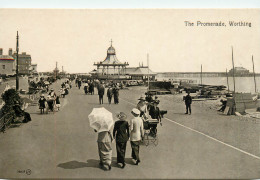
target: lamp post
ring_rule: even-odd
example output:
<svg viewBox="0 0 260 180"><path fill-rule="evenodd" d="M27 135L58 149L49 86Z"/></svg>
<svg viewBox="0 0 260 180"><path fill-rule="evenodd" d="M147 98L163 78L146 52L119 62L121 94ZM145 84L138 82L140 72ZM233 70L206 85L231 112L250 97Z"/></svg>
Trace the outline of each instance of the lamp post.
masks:
<svg viewBox="0 0 260 180"><path fill-rule="evenodd" d="M16 91L20 90L19 89L19 75L18 64L18 60L19 46L19 39L18 30L17 32L17 36L16 40L17 38L16 50L17 54L16 55Z"/></svg>

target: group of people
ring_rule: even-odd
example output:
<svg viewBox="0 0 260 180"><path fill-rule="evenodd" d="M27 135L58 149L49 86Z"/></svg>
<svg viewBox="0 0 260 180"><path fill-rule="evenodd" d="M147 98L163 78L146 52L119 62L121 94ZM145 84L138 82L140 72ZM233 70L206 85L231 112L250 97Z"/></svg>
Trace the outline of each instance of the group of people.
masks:
<svg viewBox="0 0 260 180"><path fill-rule="evenodd" d="M119 89L118 87L114 85L113 87L109 85L107 90L107 94L108 102L110 105L112 101L113 96L114 98L114 104L118 104L119 102ZM98 89L99 101L100 104L103 104L103 97L105 93L105 88L104 84L99 84L97 88Z"/></svg>
<svg viewBox="0 0 260 180"><path fill-rule="evenodd" d="M44 94L41 94L39 101L38 100L40 112L42 114L50 112L48 111L54 112L54 107L57 107L58 111L59 110L61 106L59 96L55 95L57 94L55 93L53 87L48 94L46 98ZM45 110L46 108L46 112L44 112Z"/></svg>
<svg viewBox="0 0 260 180"><path fill-rule="evenodd" d="M92 95L94 95L94 82L92 80L88 80L84 82L83 85L85 94L89 94L88 93Z"/></svg>
<svg viewBox="0 0 260 180"><path fill-rule="evenodd" d="M161 120L163 115L161 112L159 107L158 106L160 102L160 99L159 101L157 96L156 95L153 99L153 95L149 93L145 93L146 97L141 97L138 99L139 101L137 105L137 109L141 112L140 115L142 118L144 122L144 128L146 129L150 129L150 135L155 136L156 136L157 132L157 125L156 123L152 124L149 124L148 119L154 119L158 120L158 123L162 124ZM167 114L167 111L166 112Z"/></svg>
<svg viewBox="0 0 260 180"><path fill-rule="evenodd" d="M69 94L69 89L73 88L72 87L72 84L70 80L67 80L61 84L60 93L61 97L64 98L65 98L65 96Z"/></svg>
<svg viewBox="0 0 260 180"><path fill-rule="evenodd" d="M108 166L107 170L111 170L112 142L114 138L116 140L117 162L121 168L125 168L125 158L127 142L130 138L131 149L132 148L131 156L135 164L138 165L140 162L139 149L140 151L140 145L143 138L145 129L150 129L150 136L156 136L157 132L157 123L151 125L147 123L148 119L157 119L160 124L162 125L161 119L163 115L162 115L160 110L158 106L159 102L158 97L153 98L153 95L149 94L146 94L146 98L142 97L138 99L139 101L136 107L132 109L131 113L133 117L128 124L127 116L124 112L120 112L117 116L118 120L115 122L113 132L107 131L98 133L98 145L100 160L100 167Z"/></svg>
<svg viewBox="0 0 260 180"><path fill-rule="evenodd" d="M49 111L54 112L54 108L56 107L59 112L61 106L60 97L65 98L65 96L69 94L69 89L73 88L72 87L71 80L68 80L68 78L65 82L61 83L60 94L57 95L54 91L54 90L55 89L51 88L50 92L46 92L48 93L46 99L44 94L41 94L39 101L38 102L41 115L42 114L46 113L47 114ZM46 108L46 112L45 111Z"/></svg>
<svg viewBox="0 0 260 180"><path fill-rule="evenodd" d="M140 112L137 108L133 108L131 112L134 117L130 120L130 125L127 120L127 115L123 112L119 112L121 113L117 114L118 121L115 122L113 132L107 131L99 132L97 141L98 145L98 150L100 159L100 163L99 164L102 168L106 168L107 170L111 170L112 152L112 142L114 138L116 141L117 158L117 162L121 168L124 168L126 164L125 162L125 158L127 142L130 138L131 147L132 149L131 156L136 166L140 163L139 149L140 151L140 144L143 137L144 136L143 121L140 116Z"/></svg>

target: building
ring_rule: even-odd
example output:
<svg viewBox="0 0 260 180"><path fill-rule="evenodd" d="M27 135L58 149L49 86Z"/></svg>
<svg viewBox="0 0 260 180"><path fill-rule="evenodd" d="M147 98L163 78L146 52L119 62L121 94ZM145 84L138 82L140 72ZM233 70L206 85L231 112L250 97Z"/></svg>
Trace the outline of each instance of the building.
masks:
<svg viewBox="0 0 260 180"><path fill-rule="evenodd" d="M5 75L10 76L15 74L15 61L13 57L6 55L0 55L0 75Z"/></svg>
<svg viewBox="0 0 260 180"><path fill-rule="evenodd" d="M25 75L29 75L30 74L31 60L31 55L27 54L25 53L27 52L22 52L22 54L18 54L18 66L19 74ZM17 55L16 51L13 55L13 56L16 60L16 53Z"/></svg>
<svg viewBox="0 0 260 180"><path fill-rule="evenodd" d="M37 64L31 64L31 67L29 69L32 74L36 74L37 72Z"/></svg>
<svg viewBox="0 0 260 180"><path fill-rule="evenodd" d="M147 80L149 75L151 80L155 80L155 77L157 73L154 72L149 69L148 66L142 66L144 65L137 67L132 67L126 68L126 75L130 76L130 79L135 80Z"/></svg>
<svg viewBox="0 0 260 180"><path fill-rule="evenodd" d="M233 71L233 69L233 67L230 71L229 69L229 74L232 75L233 75L233 73L234 71L234 75L237 76L247 76L251 73L248 72L250 71L242 67L235 67Z"/></svg>
<svg viewBox="0 0 260 180"><path fill-rule="evenodd" d="M8 75L6 76L14 75L15 73L15 61L13 57L8 55L3 55L3 50L4 49L0 48L0 75Z"/></svg>
<svg viewBox="0 0 260 180"><path fill-rule="evenodd" d="M123 63L118 60L116 56L116 52L114 47L112 45L112 39L111 41L111 45L108 49L107 51L107 55L104 61L101 61L93 64L98 67L96 72L99 79L100 78L107 76L108 78L111 77L116 77L116 76L120 78L121 77L125 75L126 70L126 66L130 65L126 62L123 62Z"/></svg>

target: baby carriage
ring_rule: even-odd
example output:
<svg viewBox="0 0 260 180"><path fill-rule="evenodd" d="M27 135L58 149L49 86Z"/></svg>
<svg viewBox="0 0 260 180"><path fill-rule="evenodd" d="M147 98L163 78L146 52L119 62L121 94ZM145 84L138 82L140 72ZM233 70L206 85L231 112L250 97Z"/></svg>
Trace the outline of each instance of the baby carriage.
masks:
<svg viewBox="0 0 260 180"><path fill-rule="evenodd" d="M151 131L151 130L153 126L153 125L157 125L160 122L156 119L143 118L145 117L141 118L143 119L144 129L144 136L143 141L146 146L147 146L151 143L153 143L156 147L158 144L158 134Z"/></svg>

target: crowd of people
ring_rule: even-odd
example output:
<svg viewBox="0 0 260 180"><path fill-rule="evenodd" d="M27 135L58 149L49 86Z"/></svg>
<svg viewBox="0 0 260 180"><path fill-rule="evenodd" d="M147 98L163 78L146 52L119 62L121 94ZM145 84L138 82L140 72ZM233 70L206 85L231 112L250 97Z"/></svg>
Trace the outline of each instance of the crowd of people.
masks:
<svg viewBox="0 0 260 180"><path fill-rule="evenodd" d="M132 148L131 155L135 165L137 165L141 162L139 154L140 149L140 145L144 137L145 130L149 130L150 133L149 136L157 137L157 124L162 125L162 120L163 114L167 113L167 111L161 111L158 105L160 101L157 96L154 96L150 93L145 93L145 97L141 96L138 100L136 107L132 109L131 114L134 116L128 122L127 116L124 112L120 112L117 116L118 120L115 122L113 130L100 132L99 131L97 141L98 145L98 149L100 160L100 166L108 170L111 170L112 152L112 142L114 138L116 142L117 162L122 169L126 166L125 161L126 149L128 140L130 140L131 148ZM103 104L103 98L105 94L105 90L108 99L108 103L111 104L113 99L115 104L119 104L119 88L116 83L108 85L106 91L105 82L101 82L92 80L83 80L79 78L76 78L75 83L79 90L83 85L84 92L87 93L94 94L94 87L96 86L100 104ZM60 95L55 93L53 87L48 94L46 99L43 93L39 100L39 107L41 111L41 114L45 113L45 110L54 112L55 107L60 108L60 102L59 98L65 98L69 93L69 91L72 87L72 82L69 80L67 80L61 84ZM148 120L153 119L157 120L157 123L150 124Z"/></svg>
<svg viewBox="0 0 260 180"><path fill-rule="evenodd" d="M69 89L73 88L72 87L71 82L71 80L67 80L61 84L61 88L60 88L58 96L52 87L49 93L47 90L47 95L46 99L44 93L43 95L42 93L38 102L41 115L42 114L46 113L46 114L50 112L55 112L55 108L58 112L60 109L61 105L60 98L65 98L65 96L69 94Z"/></svg>

